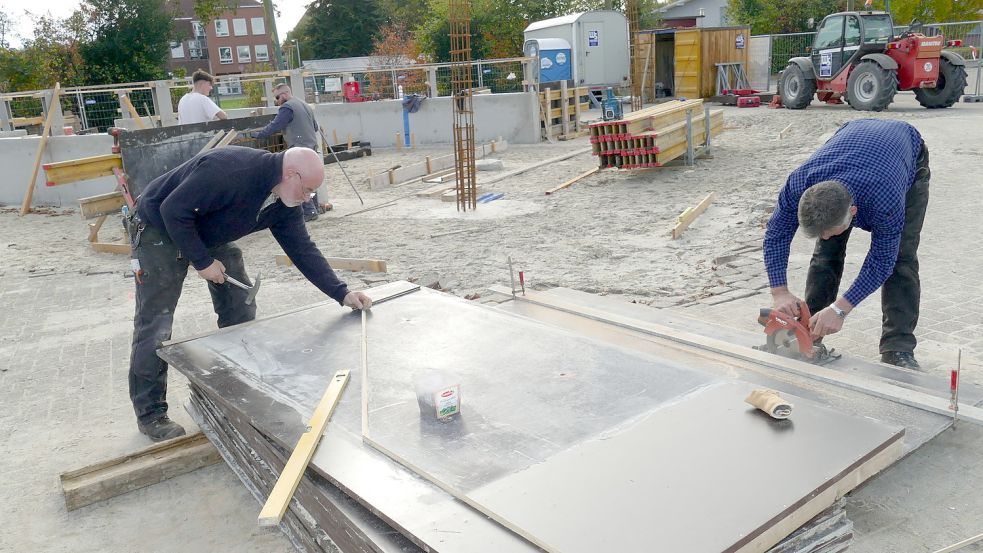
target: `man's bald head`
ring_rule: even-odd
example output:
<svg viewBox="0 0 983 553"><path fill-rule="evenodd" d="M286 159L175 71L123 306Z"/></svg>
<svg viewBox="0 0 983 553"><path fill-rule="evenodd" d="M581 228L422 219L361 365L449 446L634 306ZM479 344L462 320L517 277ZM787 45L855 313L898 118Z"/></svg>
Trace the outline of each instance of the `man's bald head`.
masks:
<svg viewBox="0 0 983 553"><path fill-rule="evenodd" d="M284 154L281 181L272 189L286 205L293 207L304 202L322 185L324 178L324 169L323 160L318 153L309 148L296 147L287 150Z"/></svg>

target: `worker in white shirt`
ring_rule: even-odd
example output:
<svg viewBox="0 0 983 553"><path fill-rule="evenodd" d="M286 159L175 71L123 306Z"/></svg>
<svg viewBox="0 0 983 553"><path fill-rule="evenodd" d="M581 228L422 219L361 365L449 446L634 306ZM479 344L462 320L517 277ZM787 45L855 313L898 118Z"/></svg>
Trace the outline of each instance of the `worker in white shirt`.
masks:
<svg viewBox="0 0 983 553"><path fill-rule="evenodd" d="M214 120L227 120L227 114L208 97L214 85L214 77L208 73L199 69L192 74L193 90L182 97L178 105L178 112L179 124L190 124L206 122Z"/></svg>

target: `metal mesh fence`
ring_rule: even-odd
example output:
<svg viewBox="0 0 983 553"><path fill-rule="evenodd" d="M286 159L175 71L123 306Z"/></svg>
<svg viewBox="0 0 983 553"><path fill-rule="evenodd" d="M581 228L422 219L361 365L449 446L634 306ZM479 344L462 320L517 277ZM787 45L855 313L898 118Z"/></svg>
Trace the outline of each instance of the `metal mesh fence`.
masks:
<svg viewBox="0 0 983 553"><path fill-rule="evenodd" d="M796 33L771 35L772 41L770 61L769 65L772 74L776 74L785 68L791 58L809 55L808 49L812 46L815 33Z"/></svg>

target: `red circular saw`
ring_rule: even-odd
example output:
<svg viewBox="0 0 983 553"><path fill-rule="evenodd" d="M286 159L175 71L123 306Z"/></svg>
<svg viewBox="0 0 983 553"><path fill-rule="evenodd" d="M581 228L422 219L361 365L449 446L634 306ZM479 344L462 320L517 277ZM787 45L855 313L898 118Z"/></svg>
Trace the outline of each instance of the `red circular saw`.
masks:
<svg viewBox="0 0 983 553"><path fill-rule="evenodd" d="M762 325L767 336L766 344L754 348L767 352L818 364L822 364L840 358L838 354L834 355L834 350L828 350L821 342L815 343L812 339L809 327L811 316L808 306L805 301L799 303L799 314L796 318L776 309L768 308L761 309L759 313L758 322Z"/></svg>

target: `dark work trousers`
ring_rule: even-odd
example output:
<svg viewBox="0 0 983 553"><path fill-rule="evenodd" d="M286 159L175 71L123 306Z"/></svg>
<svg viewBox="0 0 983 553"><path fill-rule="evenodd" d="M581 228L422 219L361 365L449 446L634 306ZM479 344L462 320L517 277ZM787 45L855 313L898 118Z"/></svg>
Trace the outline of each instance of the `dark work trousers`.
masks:
<svg viewBox="0 0 983 553"><path fill-rule="evenodd" d="M881 291L882 315L882 334L879 348L881 353L892 351L913 352L916 345L914 333L919 316L920 291L919 266L917 251L929 196L930 171L928 149L923 145L918 156L915 179L906 196L905 219L899 251L893 272L883 285ZM819 239L816 244L808 272L806 287L806 299L811 313L816 313L835 301L843 271L847 244L851 229L827 240Z"/></svg>
<svg viewBox="0 0 983 553"><path fill-rule="evenodd" d="M182 291L184 279L188 272L189 261L183 257L165 232L146 226L133 250L143 272L136 286L136 303L129 375L130 396L139 422L149 423L167 413L166 391L167 383L167 364L157 356L156 350L171 337L174 312ZM218 317L218 327L225 327L253 320L256 312L255 303L245 305L246 291L227 283L220 285L208 282L214 310ZM224 265L227 274L251 286L245 271L241 250L233 242L209 248L209 254Z"/></svg>

